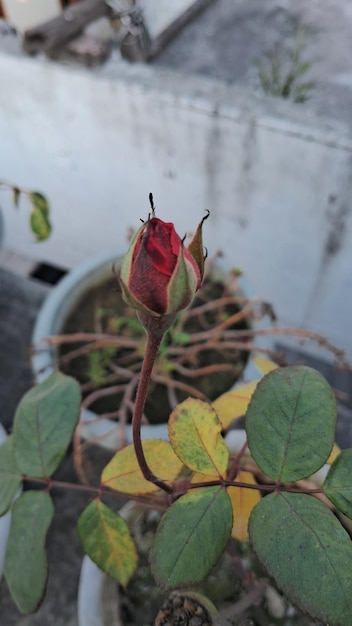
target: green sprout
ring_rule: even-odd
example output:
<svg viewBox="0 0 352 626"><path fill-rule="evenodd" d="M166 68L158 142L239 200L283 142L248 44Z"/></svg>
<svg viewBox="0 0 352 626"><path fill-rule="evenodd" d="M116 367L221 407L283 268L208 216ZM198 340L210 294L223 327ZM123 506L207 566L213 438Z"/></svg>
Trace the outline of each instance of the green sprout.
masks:
<svg viewBox="0 0 352 626"><path fill-rule="evenodd" d="M302 80L311 68L311 63L303 58L306 50L306 28L302 25L297 29L294 47L286 55L281 51L277 50L269 52L260 65L259 70L259 75L262 87L265 93L272 96L290 99L297 103L302 103L309 99L310 93L315 88L316 82L311 80L310 81Z"/></svg>

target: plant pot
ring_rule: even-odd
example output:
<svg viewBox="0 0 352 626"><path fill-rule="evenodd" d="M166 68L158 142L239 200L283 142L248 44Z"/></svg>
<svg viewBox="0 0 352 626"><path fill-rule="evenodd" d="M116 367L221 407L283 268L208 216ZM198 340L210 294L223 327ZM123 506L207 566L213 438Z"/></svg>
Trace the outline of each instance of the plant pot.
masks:
<svg viewBox="0 0 352 626"><path fill-rule="evenodd" d="M57 361L57 353L55 348L51 347L43 341L46 337L61 334L64 325L71 312L85 293L108 279L112 274L112 264L118 264L119 258L114 250L109 250L91 258L68 274L53 288L45 302L38 316L32 337L32 344L36 347L40 346L40 350L34 352L32 359L32 365L37 382L43 381L55 368ZM90 411L86 410L82 412L81 436L85 439L97 439L100 445L111 450L116 450L119 438L116 422L106 419L96 419L96 415ZM155 425L143 426L142 437L147 438L153 437L164 438L168 435L165 424ZM249 381L261 376L253 359L250 354L240 381ZM261 337L260 341L255 339L256 344L265 347L270 347L268 340ZM127 425L124 438L127 442L131 442L131 427ZM241 292L246 293L246 289L241 278L239 284ZM261 321L258 325L262 325Z"/></svg>

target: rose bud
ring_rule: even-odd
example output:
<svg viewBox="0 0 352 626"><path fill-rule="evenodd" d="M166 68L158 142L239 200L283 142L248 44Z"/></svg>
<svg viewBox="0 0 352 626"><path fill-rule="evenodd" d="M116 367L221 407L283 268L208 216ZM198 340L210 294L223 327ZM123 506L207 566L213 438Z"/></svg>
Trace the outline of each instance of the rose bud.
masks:
<svg viewBox="0 0 352 626"><path fill-rule="evenodd" d="M187 307L192 300L196 292L200 288L203 274L204 257L201 236L201 229L204 218L198 227L189 248L185 248L181 239L176 232L173 224L162 221L154 216L154 207L151 200L153 213L134 235L128 251L123 260L120 273L120 281L124 301L141 312L154 316L170 316Z"/></svg>

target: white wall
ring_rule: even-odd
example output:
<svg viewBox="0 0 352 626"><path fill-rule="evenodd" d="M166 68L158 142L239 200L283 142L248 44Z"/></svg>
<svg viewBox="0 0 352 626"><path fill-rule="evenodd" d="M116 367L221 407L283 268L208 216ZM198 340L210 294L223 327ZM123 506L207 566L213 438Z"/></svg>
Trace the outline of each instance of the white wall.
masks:
<svg viewBox="0 0 352 626"><path fill-rule="evenodd" d="M272 302L283 324L304 325L324 334L352 354L351 314L352 310L352 225L351 216L352 178L352 139L345 127L307 117L298 107L279 100L262 99L247 92L199 77L189 77L151 67L131 66L111 60L103 69L92 71L69 68L42 60L10 56L0 53L0 178L7 178L22 186L42 190L51 199L54 230L52 238L45 244L34 244L27 228L25 204L16 212L4 191L0 197L6 219L6 245L36 258L70 268L98 250L115 245L117 254L125 249L128 226L136 227L148 211L148 192L153 191L159 217L175 222L180 234L192 230L207 208L212 211L205 228L205 241L210 253L220 248L225 252L224 263L242 267L257 293Z"/></svg>
<svg viewBox="0 0 352 626"><path fill-rule="evenodd" d="M161 0L138 0L137 4L141 9L143 13L143 17L149 33L152 38L156 37L174 21L193 5L195 4L195 0L172 0L172 2Z"/></svg>

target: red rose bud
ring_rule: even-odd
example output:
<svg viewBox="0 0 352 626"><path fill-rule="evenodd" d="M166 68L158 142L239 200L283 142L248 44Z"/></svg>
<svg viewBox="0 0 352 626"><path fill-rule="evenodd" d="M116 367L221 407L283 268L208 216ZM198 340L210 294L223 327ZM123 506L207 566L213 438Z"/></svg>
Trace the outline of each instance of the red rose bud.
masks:
<svg viewBox="0 0 352 626"><path fill-rule="evenodd" d="M194 250L198 250L197 256L192 254L190 250L184 247L182 240L176 232L172 223L167 223L155 217L153 211L153 216L147 220L135 234L131 242L130 247L122 262L120 277L123 297L126 303L141 311L156 316L172 315L185 308L189 305L202 282L204 256L199 254L199 250L202 246L201 237L201 227L204 220L199 225L195 236L191 242ZM197 236L198 246L194 244Z"/></svg>

